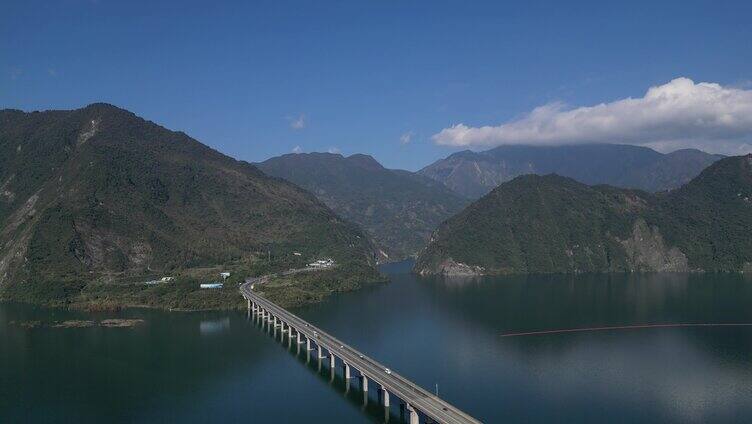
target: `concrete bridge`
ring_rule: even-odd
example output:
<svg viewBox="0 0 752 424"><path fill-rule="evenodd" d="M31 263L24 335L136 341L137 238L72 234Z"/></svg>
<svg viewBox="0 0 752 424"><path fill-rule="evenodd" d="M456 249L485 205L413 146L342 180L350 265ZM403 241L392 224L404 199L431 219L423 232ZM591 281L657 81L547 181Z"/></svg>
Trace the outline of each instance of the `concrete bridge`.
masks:
<svg viewBox="0 0 752 424"><path fill-rule="evenodd" d="M371 386L378 391L379 399L385 408L389 408L392 396L399 398L404 412L408 415L410 424L429 423L463 424L480 422L431 393L320 329L257 294L253 290L254 280L250 279L239 289L247 302L249 314L259 317L263 323L275 329L280 328L283 337L287 336L290 343L305 344L307 355L315 354L319 360L328 359L329 367L334 371L340 363L344 379L359 378L363 392L367 392Z"/></svg>

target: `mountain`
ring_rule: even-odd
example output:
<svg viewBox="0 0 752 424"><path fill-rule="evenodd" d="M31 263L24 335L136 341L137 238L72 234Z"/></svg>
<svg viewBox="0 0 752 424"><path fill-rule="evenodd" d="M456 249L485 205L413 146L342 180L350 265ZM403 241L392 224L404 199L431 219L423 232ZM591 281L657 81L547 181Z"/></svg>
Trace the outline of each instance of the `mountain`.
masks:
<svg viewBox="0 0 752 424"><path fill-rule="evenodd" d="M127 276L222 264L258 255L269 256L298 251L303 257L332 256L341 264L372 269L373 249L365 236L353 225L343 221L314 196L287 182L267 176L252 165L227 157L180 132L171 131L108 104L94 104L79 110L24 113L16 110L0 110L0 291L20 298L36 290L77 289L97 276Z"/></svg>
<svg viewBox="0 0 752 424"><path fill-rule="evenodd" d="M752 238L748 236L752 223L752 155L723 159L710 166L687 184L673 191L656 194L602 185L589 186L568 178L555 175L524 175L502 184L439 227L416 263L415 270L423 274L577 273L584 272L701 271L715 272L752 271Z"/></svg>
<svg viewBox="0 0 752 424"><path fill-rule="evenodd" d="M358 154L347 157L338 154L320 153L289 154L269 159L256 165L265 173L288 180L310 191L342 217L362 226L391 260L402 259L414 255L422 248L437 225L457 212L469 202L433 180L407 171L386 169L370 156Z"/></svg>
<svg viewBox="0 0 752 424"><path fill-rule="evenodd" d="M640 189L653 192L676 188L696 177L704 168L723 157L691 149L679 150L665 155L645 147L610 144L587 144L564 146L502 146L482 152L463 151L453 154L422 169L419 173L442 183L460 195L474 199L481 197L503 182L508 181L520 175L532 173L542 175L552 173L569 177L586 184L607 184L620 187Z"/></svg>

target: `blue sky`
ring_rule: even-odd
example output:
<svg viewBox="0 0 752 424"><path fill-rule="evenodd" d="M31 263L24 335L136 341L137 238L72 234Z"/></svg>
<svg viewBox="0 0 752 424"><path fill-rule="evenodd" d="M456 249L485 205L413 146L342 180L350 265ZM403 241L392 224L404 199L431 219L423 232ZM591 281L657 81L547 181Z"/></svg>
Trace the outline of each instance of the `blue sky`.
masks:
<svg viewBox="0 0 752 424"><path fill-rule="evenodd" d="M0 107L28 110L77 108L96 101L112 102L169 128L182 131L233 157L255 162L299 148L303 151L339 150L344 154L369 153L389 167L415 170L454 151L518 142L558 144L596 134L610 142L627 141L659 148L702 147L711 150L748 149L752 127L745 119L752 86L752 2L552 2L384 1L154 2L97 0L66 1L5 1L0 18ZM619 99L644 97L649 88L659 86L702 99L650 126L634 116L653 115L651 102L623 105ZM681 141L699 131L691 123L707 122L702 105L713 107L711 118L726 124L700 129L703 140ZM606 102L606 109L584 109L585 122L565 112ZM591 126L604 115L620 124L603 128ZM734 103L719 112L714 106L720 97ZM702 88L699 82L719 84ZM676 122L677 112L687 118Z"/></svg>

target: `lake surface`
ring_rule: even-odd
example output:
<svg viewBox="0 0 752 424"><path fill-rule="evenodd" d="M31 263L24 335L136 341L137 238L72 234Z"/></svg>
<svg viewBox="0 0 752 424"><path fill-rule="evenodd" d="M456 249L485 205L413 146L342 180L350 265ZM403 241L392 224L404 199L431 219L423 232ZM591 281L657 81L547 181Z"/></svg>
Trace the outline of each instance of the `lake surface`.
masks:
<svg viewBox="0 0 752 424"><path fill-rule="evenodd" d="M682 327L590 331L507 337L503 334L543 330L673 323L752 323L752 280L736 275L554 276L466 279L421 278L408 274L409 264L392 264L382 269L393 277L391 283L333 297L324 303L294 311L433 392L485 422L627 422L752 422L752 327ZM0 422L79 423L110 422L385 422L385 411L376 402L376 390L371 390L366 403L355 379L347 388L338 371L333 380L325 363L319 371L316 359L306 364L305 355L271 337L240 313L174 313L146 310L91 314L7 304L0 306ZM143 318L147 323L135 328L21 328L19 321L122 318ZM396 398L391 408L390 422L400 421Z"/></svg>

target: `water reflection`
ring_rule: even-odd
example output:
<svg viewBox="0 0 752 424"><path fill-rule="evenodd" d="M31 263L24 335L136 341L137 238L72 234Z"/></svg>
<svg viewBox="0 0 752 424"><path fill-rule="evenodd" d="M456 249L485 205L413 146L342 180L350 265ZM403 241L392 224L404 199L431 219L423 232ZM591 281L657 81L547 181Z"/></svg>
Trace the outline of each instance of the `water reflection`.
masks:
<svg viewBox="0 0 752 424"><path fill-rule="evenodd" d="M223 317L225 318L215 320L211 320L201 321L199 324L199 330L202 335L206 335L215 334L220 332L229 330L230 326L230 321L229 317Z"/></svg>
<svg viewBox="0 0 752 424"><path fill-rule="evenodd" d="M647 275L552 275L469 278L417 277L407 274L395 274L390 285L365 296L350 293L331 300L325 309L316 307L301 311L345 340L360 339L352 327L369 334L369 340L358 347L427 388L441 382L442 396L486 421L537 422L616 422L747 422L752 415L752 328L662 328L617 332L542 335L533 337L503 338L498 336L509 332L654 323L697 323L752 322L752 281L740 275L659 274Z"/></svg>
<svg viewBox="0 0 752 424"><path fill-rule="evenodd" d="M324 303L294 311L427 389L440 385L442 397L485 422L638 422L643 423L752 422L752 328L667 328L503 338L499 334L546 329L676 322L752 322L752 282L739 275L541 276L464 279L421 278L397 272L390 283L332 297ZM279 337L269 322L240 313L169 313L141 310L126 311L113 316L0 304L0 422L29 422L72 421L83 423L114 422L399 422L399 402L394 398L389 409L382 408L375 384L365 393L358 382L343 379L341 368L334 370L287 336ZM147 324L133 329L26 329L10 322L101 318L144 318Z"/></svg>
<svg viewBox="0 0 752 424"><path fill-rule="evenodd" d="M327 357L318 357L317 349L306 350L304 343L295 343L295 349L290 345L291 337L276 338L275 333L268 331L264 333L287 352L282 352L293 356L304 368L314 375L331 390L342 395L348 405L359 410L363 414L362 418L372 422L379 422L388 423L394 418L392 408L382 406L379 390L364 390L362 375L358 374L356 369L352 368L353 376L349 379L345 379L343 375L337 372L337 366L331 367ZM248 319L259 331L264 331L264 327L255 321L253 316ZM361 383L355 388L351 388L352 381L357 379ZM376 392L376 400L371 398L371 392ZM368 402L374 400L376 402Z"/></svg>

